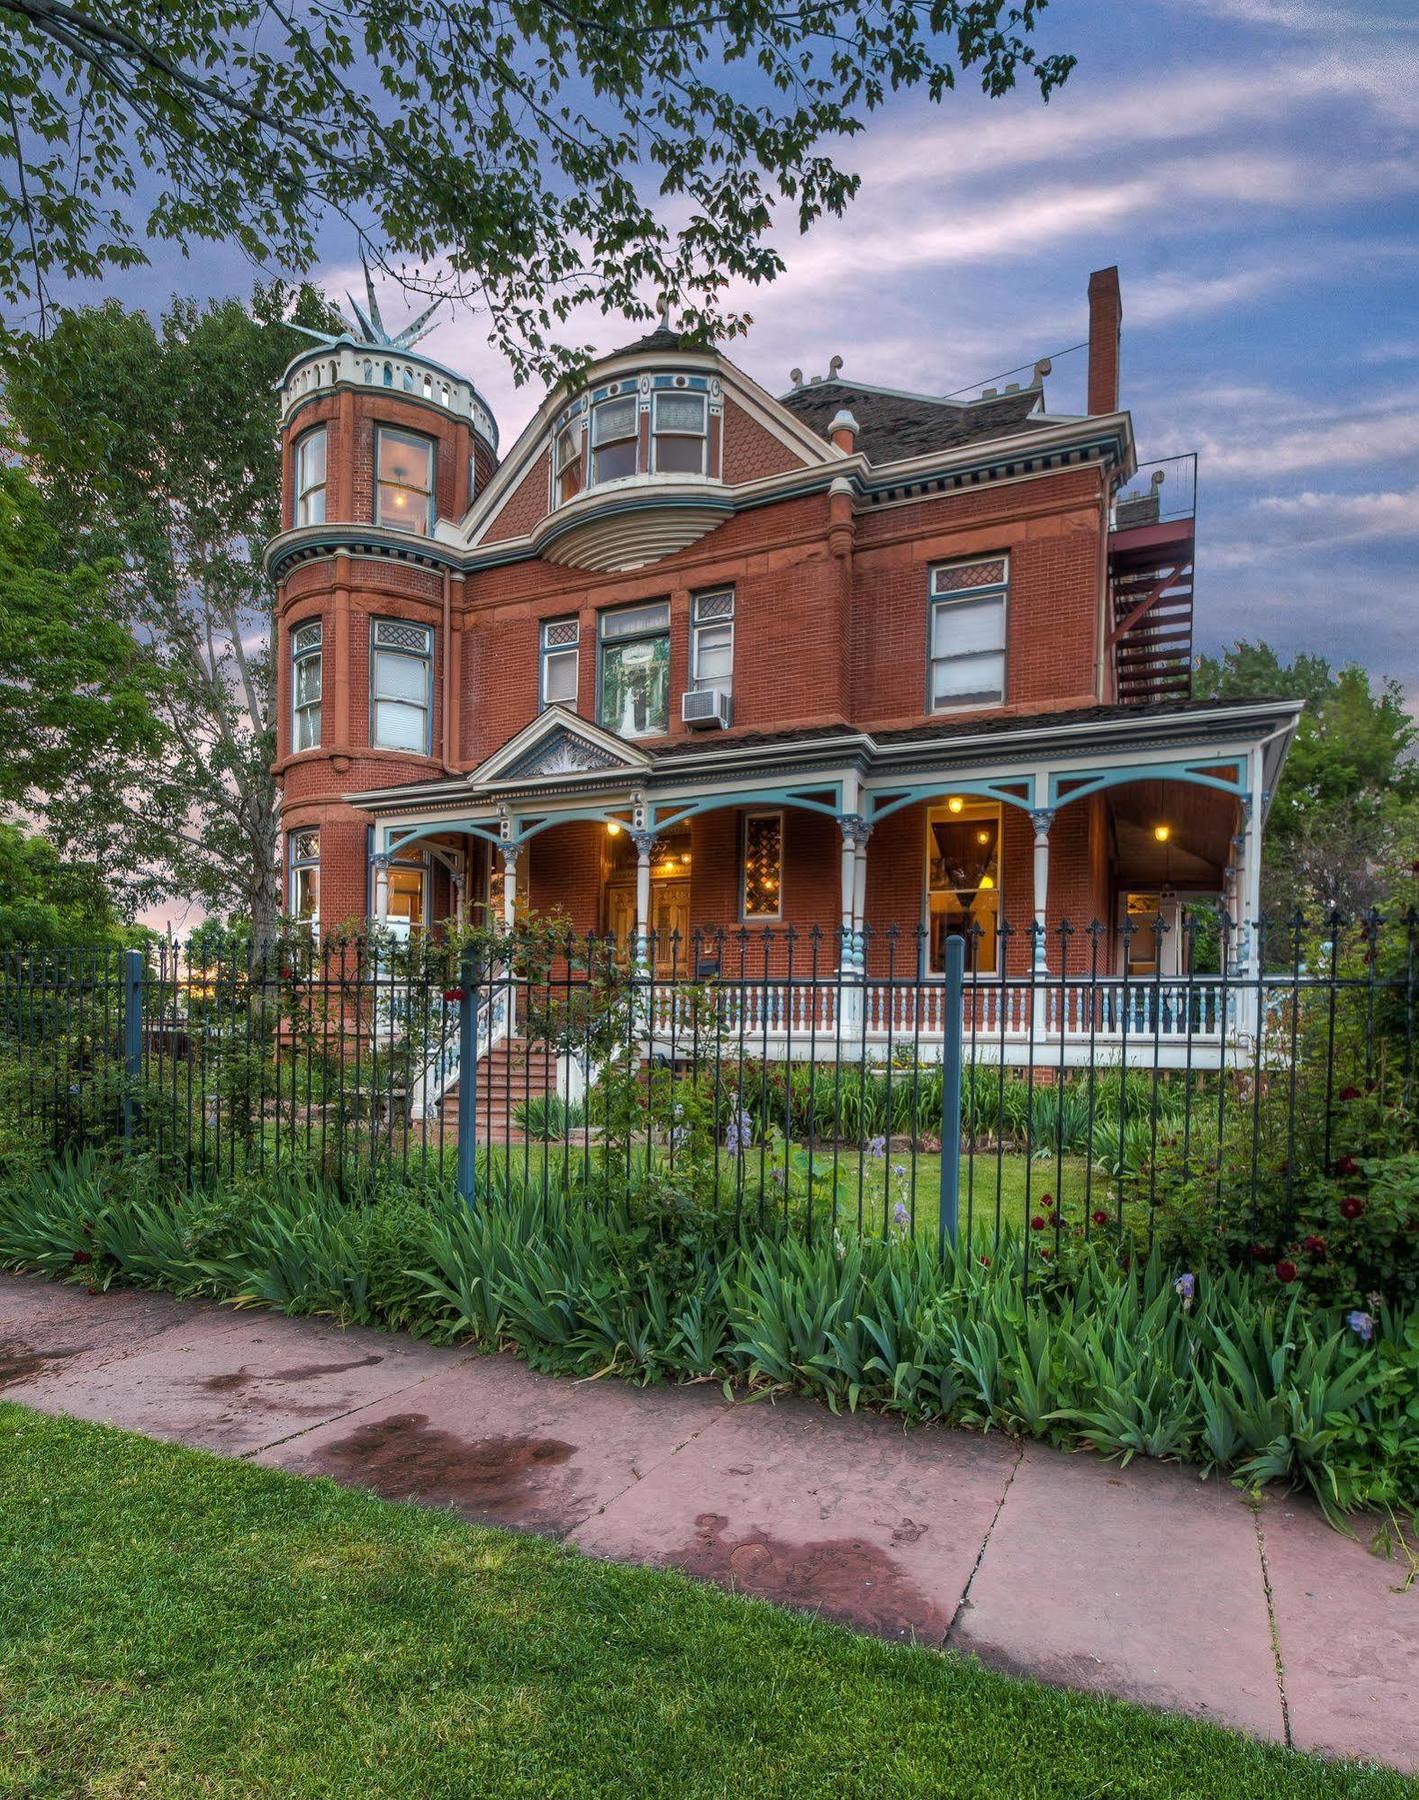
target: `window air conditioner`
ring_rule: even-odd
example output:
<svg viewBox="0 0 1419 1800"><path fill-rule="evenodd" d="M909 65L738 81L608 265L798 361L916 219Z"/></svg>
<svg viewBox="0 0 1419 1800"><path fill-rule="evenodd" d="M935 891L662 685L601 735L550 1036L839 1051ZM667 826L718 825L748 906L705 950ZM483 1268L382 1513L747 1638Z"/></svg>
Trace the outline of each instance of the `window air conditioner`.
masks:
<svg viewBox="0 0 1419 1800"><path fill-rule="evenodd" d="M682 720L688 727L702 729L726 728L730 725L732 702L730 691L725 688L713 687L683 693Z"/></svg>

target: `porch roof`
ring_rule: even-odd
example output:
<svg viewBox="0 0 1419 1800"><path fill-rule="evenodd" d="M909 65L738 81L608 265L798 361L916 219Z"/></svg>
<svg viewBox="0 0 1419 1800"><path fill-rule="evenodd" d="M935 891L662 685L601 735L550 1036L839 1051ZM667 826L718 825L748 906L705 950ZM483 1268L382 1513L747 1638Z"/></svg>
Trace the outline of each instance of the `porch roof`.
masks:
<svg viewBox="0 0 1419 1800"><path fill-rule="evenodd" d="M497 836L497 818L534 816L605 816L645 806L651 819L705 809L709 796L761 801L773 795L830 814L849 814L872 794L871 817L895 809L928 787L958 786L1028 806L1061 805L1082 792L1138 777L1155 778L1186 769L1183 778L1240 793L1244 771L1218 779L1204 767L1262 748L1261 809L1265 812L1300 711L1297 700L1175 701L1144 707L1097 706L1060 712L960 721L950 719L870 732L839 723L723 736L711 744L682 739L650 750L621 740L557 706L539 716L483 764L464 775L353 793L350 802L381 818L409 823L478 818L480 835ZM595 752L585 759L565 754L572 742Z"/></svg>

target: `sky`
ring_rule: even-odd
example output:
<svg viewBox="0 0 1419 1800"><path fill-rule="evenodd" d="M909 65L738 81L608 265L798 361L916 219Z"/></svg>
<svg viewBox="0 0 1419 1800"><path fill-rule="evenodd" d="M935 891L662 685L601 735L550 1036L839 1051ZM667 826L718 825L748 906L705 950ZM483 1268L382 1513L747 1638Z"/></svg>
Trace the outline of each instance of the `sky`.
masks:
<svg viewBox="0 0 1419 1800"><path fill-rule="evenodd" d="M911 96L892 101L842 154L864 183L847 216L780 240L788 270L774 285L739 296L755 326L729 353L772 393L786 390L792 366L816 375L839 353L847 379L935 394L979 385L1084 339L1088 272L1117 263L1124 297L1122 402L1133 411L1140 460L1198 452L1197 645L1211 651L1238 637L1265 638L1287 655L1304 649L1396 679L1419 708L1416 554L1419 542L1419 22L1407 0L1141 0L1056 0L1044 18L1041 43L1076 53L1079 67L1047 106L1032 88L993 102L963 87L937 107ZM509 445L540 396L514 387L475 315L444 316L424 347L478 382ZM107 289L130 304L162 305L169 293L244 293L258 270L207 246L188 264L167 250L153 267L108 278ZM1051 412L1083 410L1084 353L1057 354L1045 399ZM316 276L339 303L358 272L336 224ZM606 350L645 328L593 317L576 331ZM408 316L402 296L382 296L391 326Z"/></svg>

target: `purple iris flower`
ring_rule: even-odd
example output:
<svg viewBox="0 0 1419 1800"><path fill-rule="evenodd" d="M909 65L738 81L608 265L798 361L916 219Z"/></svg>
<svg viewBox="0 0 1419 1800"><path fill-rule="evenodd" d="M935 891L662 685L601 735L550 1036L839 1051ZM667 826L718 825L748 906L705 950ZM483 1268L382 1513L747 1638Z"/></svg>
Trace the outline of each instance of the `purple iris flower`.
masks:
<svg viewBox="0 0 1419 1800"><path fill-rule="evenodd" d="M1374 1336L1374 1319L1369 1313L1359 1310L1353 1310L1346 1316L1346 1323L1363 1344L1369 1344Z"/></svg>
<svg viewBox="0 0 1419 1800"><path fill-rule="evenodd" d="M883 1135L871 1137L867 1146L867 1151L870 1156L880 1159L885 1156L887 1139Z"/></svg>
<svg viewBox="0 0 1419 1800"><path fill-rule="evenodd" d="M1174 1282L1175 1290L1186 1306L1190 1306L1195 1296L1196 1286L1196 1277L1191 1273L1184 1273Z"/></svg>

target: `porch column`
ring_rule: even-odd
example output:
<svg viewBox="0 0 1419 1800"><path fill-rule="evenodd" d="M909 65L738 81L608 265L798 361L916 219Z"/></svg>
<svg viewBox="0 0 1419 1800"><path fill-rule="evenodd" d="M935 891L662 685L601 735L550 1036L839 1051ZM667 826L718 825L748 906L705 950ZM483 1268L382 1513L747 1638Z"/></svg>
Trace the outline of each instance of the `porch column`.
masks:
<svg viewBox="0 0 1419 1800"><path fill-rule="evenodd" d="M636 888L636 920L634 941L632 947L633 960L640 964L646 962L650 924L651 894L651 857L657 834L653 831L632 830L630 836L637 853Z"/></svg>
<svg viewBox="0 0 1419 1800"><path fill-rule="evenodd" d="M1033 965L1037 974L1047 973L1047 940L1046 935L1049 867L1049 840L1056 809L1051 806L1032 809L1030 816L1034 832L1033 875L1034 923Z"/></svg>
<svg viewBox="0 0 1419 1800"><path fill-rule="evenodd" d="M450 865L450 878L451 882L454 920L461 927L466 923L467 858L465 853L458 853Z"/></svg>
<svg viewBox="0 0 1419 1800"><path fill-rule="evenodd" d="M844 1056L861 1055L866 1020L865 947L862 931L865 907L866 849L873 827L861 813L846 813L838 818L842 839L842 937L837 995L839 1006L838 1034L840 1050Z"/></svg>
<svg viewBox="0 0 1419 1800"><path fill-rule="evenodd" d="M372 860L374 875L374 922L376 926L382 928L386 925L388 917L389 882L389 871L390 857L385 854L377 854Z"/></svg>
<svg viewBox="0 0 1419 1800"><path fill-rule="evenodd" d="M502 922L504 931L511 931L515 924L517 889L517 867L523 844L504 842L499 845L502 861L503 899Z"/></svg>

